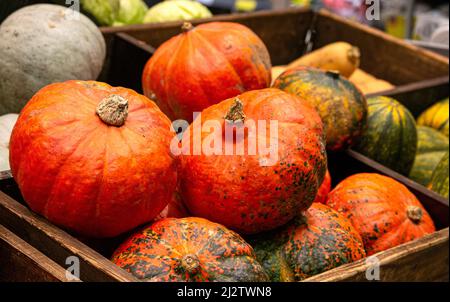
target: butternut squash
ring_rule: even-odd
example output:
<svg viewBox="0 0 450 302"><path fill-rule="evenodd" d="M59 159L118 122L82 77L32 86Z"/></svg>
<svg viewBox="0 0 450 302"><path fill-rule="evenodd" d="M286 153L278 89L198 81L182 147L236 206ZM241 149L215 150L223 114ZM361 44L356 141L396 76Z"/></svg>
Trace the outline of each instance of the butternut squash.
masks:
<svg viewBox="0 0 450 302"><path fill-rule="evenodd" d="M306 66L313 67L325 70L333 70L338 71L342 76L348 77L359 67L360 61L360 53L359 48L348 43L344 42L336 42L325 46L301 57L290 63L286 68L291 68L299 66Z"/></svg>
<svg viewBox="0 0 450 302"><path fill-rule="evenodd" d="M358 68L354 72L348 79L354 84L365 94L375 93L378 92L393 89L395 86L388 82L384 80L379 79L372 75Z"/></svg>

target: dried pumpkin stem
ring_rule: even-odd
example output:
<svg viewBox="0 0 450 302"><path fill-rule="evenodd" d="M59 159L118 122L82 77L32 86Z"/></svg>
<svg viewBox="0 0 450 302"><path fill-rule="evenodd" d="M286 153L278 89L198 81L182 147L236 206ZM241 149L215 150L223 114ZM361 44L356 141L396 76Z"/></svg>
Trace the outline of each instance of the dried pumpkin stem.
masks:
<svg viewBox="0 0 450 302"><path fill-rule="evenodd" d="M128 115L128 101L124 98L118 95L112 94L101 101L98 105L96 109L96 113L104 123L111 126L115 126L119 127L124 124Z"/></svg>
<svg viewBox="0 0 450 302"><path fill-rule="evenodd" d="M243 111L243 104L240 100L239 98L235 98L234 103L230 108L224 118L225 120L233 122L240 121L243 123L245 120L246 116Z"/></svg>
<svg viewBox="0 0 450 302"><path fill-rule="evenodd" d="M189 22L184 22L182 25L181 29L184 33L189 31L193 29L195 27Z"/></svg>
<svg viewBox="0 0 450 302"><path fill-rule="evenodd" d="M200 262L197 256L193 254L186 254L188 255L184 255L181 260L181 264L182 268L190 274L193 274L197 272L200 267Z"/></svg>
<svg viewBox="0 0 450 302"><path fill-rule="evenodd" d="M413 222L417 224L418 223L421 221L423 214L423 212L421 208L416 206L409 206L407 209L407 215L409 219Z"/></svg>

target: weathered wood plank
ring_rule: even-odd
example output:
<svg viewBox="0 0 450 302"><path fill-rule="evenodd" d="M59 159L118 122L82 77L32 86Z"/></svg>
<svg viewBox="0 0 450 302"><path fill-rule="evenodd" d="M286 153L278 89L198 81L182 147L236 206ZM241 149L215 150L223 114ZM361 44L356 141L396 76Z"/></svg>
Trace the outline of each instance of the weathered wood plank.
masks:
<svg viewBox="0 0 450 302"><path fill-rule="evenodd" d="M66 273L65 269L44 255L36 249L7 229L4 226L0 225L0 281L13 282L64 282L69 281L66 277ZM81 281L74 277L71 281Z"/></svg>
<svg viewBox="0 0 450 302"><path fill-rule="evenodd" d="M403 244L385 251L373 255L379 260L380 281L449 281L449 229L447 228L411 242ZM304 281L311 282L361 281L368 281L366 277L366 271L373 268L373 264L365 259L364 259L333 269L313 277L309 278Z"/></svg>
<svg viewBox="0 0 450 302"><path fill-rule="evenodd" d="M70 256L75 256L79 258L80 262L80 279L84 281L139 281L130 274L115 265L109 260L90 248L61 229L55 226L42 217L32 212L27 208L0 191L0 220L3 225L19 236L24 240L60 265L65 267L66 259Z"/></svg>

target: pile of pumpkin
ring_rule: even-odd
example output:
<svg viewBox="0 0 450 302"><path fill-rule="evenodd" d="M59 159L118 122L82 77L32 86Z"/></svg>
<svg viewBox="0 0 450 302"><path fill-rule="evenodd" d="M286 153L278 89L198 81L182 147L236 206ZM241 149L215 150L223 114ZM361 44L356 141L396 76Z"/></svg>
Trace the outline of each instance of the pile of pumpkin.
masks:
<svg viewBox="0 0 450 302"><path fill-rule="evenodd" d="M79 41L80 50L90 54L85 66L96 75L82 74L74 80L65 81L52 75L56 58L45 74L48 78L36 76L48 62L44 59L32 61L41 67L27 70L31 78L51 82L35 91L29 101L24 99L25 94L36 88L36 81L24 80L13 67L22 54L0 46L0 69L9 71L8 77L0 71L0 76L15 85L1 87L1 109L22 110L11 134L9 157L12 173L28 206L57 225L85 237L112 237L142 227L115 251L111 260L142 280L157 281L297 281L434 232L435 228L429 215L417 199L405 186L386 176L365 173L353 175L331 188L331 178L327 170L327 153L343 150L361 142L365 136L368 109L365 97L352 83L336 73L305 66L289 69L276 79L271 87L271 61L265 45L251 30L240 24L225 22L206 23L195 27L185 22L183 32L162 44L146 64L141 78L145 96L129 89L87 80L97 76L104 58L104 42L96 27L88 20L82 19L82 23L95 38L98 55ZM203 124L210 120L241 125L247 119L278 122L278 161L273 165L263 165L261 155L173 154L170 147L176 136L180 144L192 149L192 124L180 135L170 122L178 118ZM29 7L15 13L0 26L0 39L5 36L11 48L24 36L24 21L41 20L33 29L42 25L50 38L58 35L60 46L68 38L52 29L70 25L59 9L49 5ZM35 52L35 56L52 56L59 45ZM199 143L206 144L211 129L204 127ZM222 140L222 148L236 145L236 141ZM192 112L201 111L201 119L193 120ZM74 31L85 29L78 23ZM41 46L29 45L32 50ZM67 64L75 63L68 57Z"/></svg>

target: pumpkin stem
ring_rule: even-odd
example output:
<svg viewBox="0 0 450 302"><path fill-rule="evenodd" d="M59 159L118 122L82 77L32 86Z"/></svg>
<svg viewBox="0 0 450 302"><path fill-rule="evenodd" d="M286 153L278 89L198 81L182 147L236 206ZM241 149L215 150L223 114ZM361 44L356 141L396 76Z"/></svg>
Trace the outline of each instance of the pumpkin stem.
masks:
<svg viewBox="0 0 450 302"><path fill-rule="evenodd" d="M115 126L119 127L123 125L128 115L128 101L123 97L118 95L112 94L101 101L98 105L96 109L96 113L104 123L111 126Z"/></svg>
<svg viewBox="0 0 450 302"><path fill-rule="evenodd" d="M243 123L245 120L246 116L243 111L243 104L240 100L239 98L235 98L234 103L230 108L226 115L225 115L224 119L228 121L237 122L235 121L240 121Z"/></svg>
<svg viewBox="0 0 450 302"><path fill-rule="evenodd" d="M347 55L348 59L351 63L357 67L359 67L360 57L360 51L358 47L354 47L353 45L348 51Z"/></svg>
<svg viewBox="0 0 450 302"><path fill-rule="evenodd" d="M181 29L183 33L187 32L193 29L195 27L189 22L183 22Z"/></svg>
<svg viewBox="0 0 450 302"><path fill-rule="evenodd" d="M186 254L188 255L184 255L181 260L181 264L182 268L190 274L195 274L198 270L200 267L200 262L197 256L193 254Z"/></svg>
<svg viewBox="0 0 450 302"><path fill-rule="evenodd" d="M409 206L407 209L407 215L410 220L414 223L417 224L421 221L423 214L423 212L421 208L416 206Z"/></svg>

